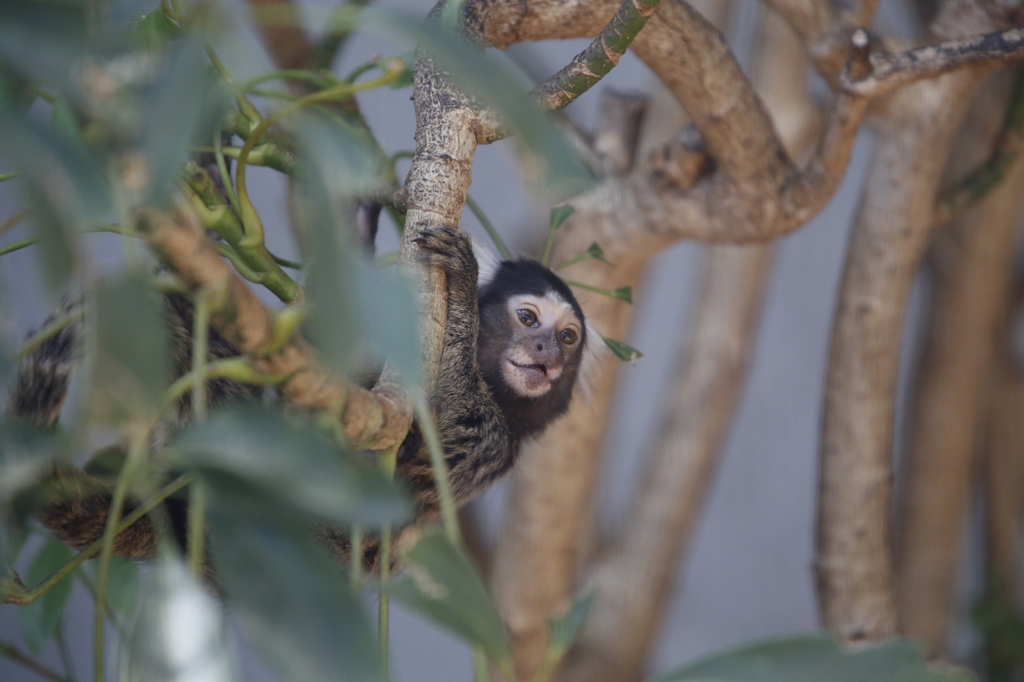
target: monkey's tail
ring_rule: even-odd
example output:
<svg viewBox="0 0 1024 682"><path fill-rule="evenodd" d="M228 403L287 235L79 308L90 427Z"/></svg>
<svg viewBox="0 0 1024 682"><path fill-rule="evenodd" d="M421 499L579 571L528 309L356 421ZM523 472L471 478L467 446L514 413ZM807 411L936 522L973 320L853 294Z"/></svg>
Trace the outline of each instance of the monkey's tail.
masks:
<svg viewBox="0 0 1024 682"><path fill-rule="evenodd" d="M41 329L70 320L66 325L48 337L20 360L12 389L7 402L7 417L12 422L49 430L55 429L66 400L71 379L80 362L84 324L82 320L82 299L69 297L64 299L49 315ZM64 462L52 464L46 471L41 482L44 499L34 514L38 520L60 540L72 548L83 549L102 537L106 526L112 496L108 484ZM131 558L149 558L155 554L156 544L151 520L147 517L139 520L115 538L114 553ZM134 501L127 500L125 514L134 507Z"/></svg>
<svg viewBox="0 0 1024 682"><path fill-rule="evenodd" d="M7 403L7 415L11 421L48 429L55 429L66 398L71 378L79 360L80 338L82 334L82 323L80 319L72 322L47 338L20 361L14 384ZM81 299L65 299L51 312L42 329L70 317L79 317L82 305Z"/></svg>

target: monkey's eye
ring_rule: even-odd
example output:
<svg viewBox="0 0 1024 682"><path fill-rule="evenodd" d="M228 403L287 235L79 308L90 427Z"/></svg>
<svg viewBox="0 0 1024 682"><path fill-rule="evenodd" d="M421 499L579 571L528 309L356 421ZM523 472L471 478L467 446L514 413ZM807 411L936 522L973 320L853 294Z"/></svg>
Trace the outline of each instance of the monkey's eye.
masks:
<svg viewBox="0 0 1024 682"><path fill-rule="evenodd" d="M520 322L526 326L534 326L537 322L536 315L529 310L525 309L517 309L516 313Z"/></svg>
<svg viewBox="0 0 1024 682"><path fill-rule="evenodd" d="M561 332L560 337L562 342L567 345L571 345L575 343L577 339L577 334L572 328L567 328Z"/></svg>

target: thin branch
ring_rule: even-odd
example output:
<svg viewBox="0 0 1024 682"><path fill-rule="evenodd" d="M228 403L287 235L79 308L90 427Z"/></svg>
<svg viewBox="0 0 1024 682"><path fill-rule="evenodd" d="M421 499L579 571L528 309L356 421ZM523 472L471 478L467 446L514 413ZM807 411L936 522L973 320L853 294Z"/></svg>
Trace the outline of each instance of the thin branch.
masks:
<svg viewBox="0 0 1024 682"><path fill-rule="evenodd" d="M563 109L596 84L615 66L657 8L660 0L623 0L619 9L602 32L592 41L590 45L557 73L531 91L531 97L541 110L557 111ZM508 132L496 127L496 121L492 115L484 114L478 136L481 143L489 143L503 138Z"/></svg>
<svg viewBox="0 0 1024 682"><path fill-rule="evenodd" d="M1024 58L1024 28L1014 28L1003 31L983 34L928 45L897 53L881 52L872 52L869 57L869 73L859 78L843 73L840 78L841 87L849 92L865 96L877 97L915 82L978 64L1003 62Z"/></svg>

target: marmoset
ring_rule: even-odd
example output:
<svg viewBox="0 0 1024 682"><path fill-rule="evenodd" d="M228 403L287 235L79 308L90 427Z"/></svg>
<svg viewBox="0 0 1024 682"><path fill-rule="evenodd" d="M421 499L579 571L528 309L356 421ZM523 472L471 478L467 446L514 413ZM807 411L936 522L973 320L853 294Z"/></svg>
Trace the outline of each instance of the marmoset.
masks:
<svg viewBox="0 0 1024 682"><path fill-rule="evenodd" d="M431 401L457 505L466 503L511 469L522 441L539 434L567 410L575 388L596 363L595 335L569 287L549 269L531 259L478 263L469 237L451 227L421 231L414 240L432 266L444 269L447 275L448 313L439 372ZM12 420L50 428L56 425L77 360L81 323L76 323L47 340L21 362L7 410ZM51 472L60 483L60 493L42 507L36 516L58 539L75 548L82 549L103 536L111 495L108 485L67 464ZM440 511L428 451L415 421L398 451L397 470L412 486L419 522L436 519ZM171 331L174 373L179 377L190 370L193 316L190 302L182 296L167 296L165 308ZM158 544L150 520L144 517L115 538L114 553L143 560L154 555ZM206 386L211 408L255 398L258 389L217 379ZM176 537L183 545L187 534L187 510L185 501L169 500L166 507ZM317 528L317 536L342 558L348 554L348 535L345 529ZM211 360L239 355L213 328L208 336ZM186 393L164 427L173 431L191 420L190 398ZM376 548L370 546L363 559L373 565ZM129 500L126 513L135 506Z"/></svg>

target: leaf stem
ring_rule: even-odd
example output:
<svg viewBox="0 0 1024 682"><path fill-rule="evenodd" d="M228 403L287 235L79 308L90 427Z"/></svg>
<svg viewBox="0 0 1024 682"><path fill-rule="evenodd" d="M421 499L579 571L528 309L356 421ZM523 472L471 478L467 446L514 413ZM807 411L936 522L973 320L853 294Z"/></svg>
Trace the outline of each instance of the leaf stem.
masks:
<svg viewBox="0 0 1024 682"><path fill-rule="evenodd" d="M439 498L445 532L450 542L457 546L461 546L462 542L461 533L459 526L446 463L431 411L429 406L423 397L415 397L414 404L416 418L422 434L427 445Z"/></svg>
<svg viewBox="0 0 1024 682"><path fill-rule="evenodd" d="M82 319L84 315L84 311L80 309L71 314L61 317L48 324L25 342L18 350L16 354L16 358L23 358L54 336L72 325Z"/></svg>
<svg viewBox="0 0 1024 682"><path fill-rule="evenodd" d="M350 584L353 592L357 593L361 589L363 574L362 576L363 561L362 550L364 538L364 531L362 526L358 524L354 524L351 528L350 543Z"/></svg>
<svg viewBox="0 0 1024 682"><path fill-rule="evenodd" d="M466 197L466 204L473 214L485 229L501 256L502 260L510 260L512 256L510 252L493 225L476 202L468 195Z"/></svg>
<svg viewBox="0 0 1024 682"><path fill-rule="evenodd" d="M148 429L136 425L135 431L132 435L128 456L117 482L109 509L99 557L99 565L97 570L93 641L94 673L94 682L103 682L105 678L104 661L104 640L105 610L111 566L111 558L118 525L128 488L141 464L144 457Z"/></svg>
<svg viewBox="0 0 1024 682"><path fill-rule="evenodd" d="M1 654L31 670L41 676L54 682L69 682L69 680L37 661L22 652L14 646L5 642L0 642L0 654Z"/></svg>

